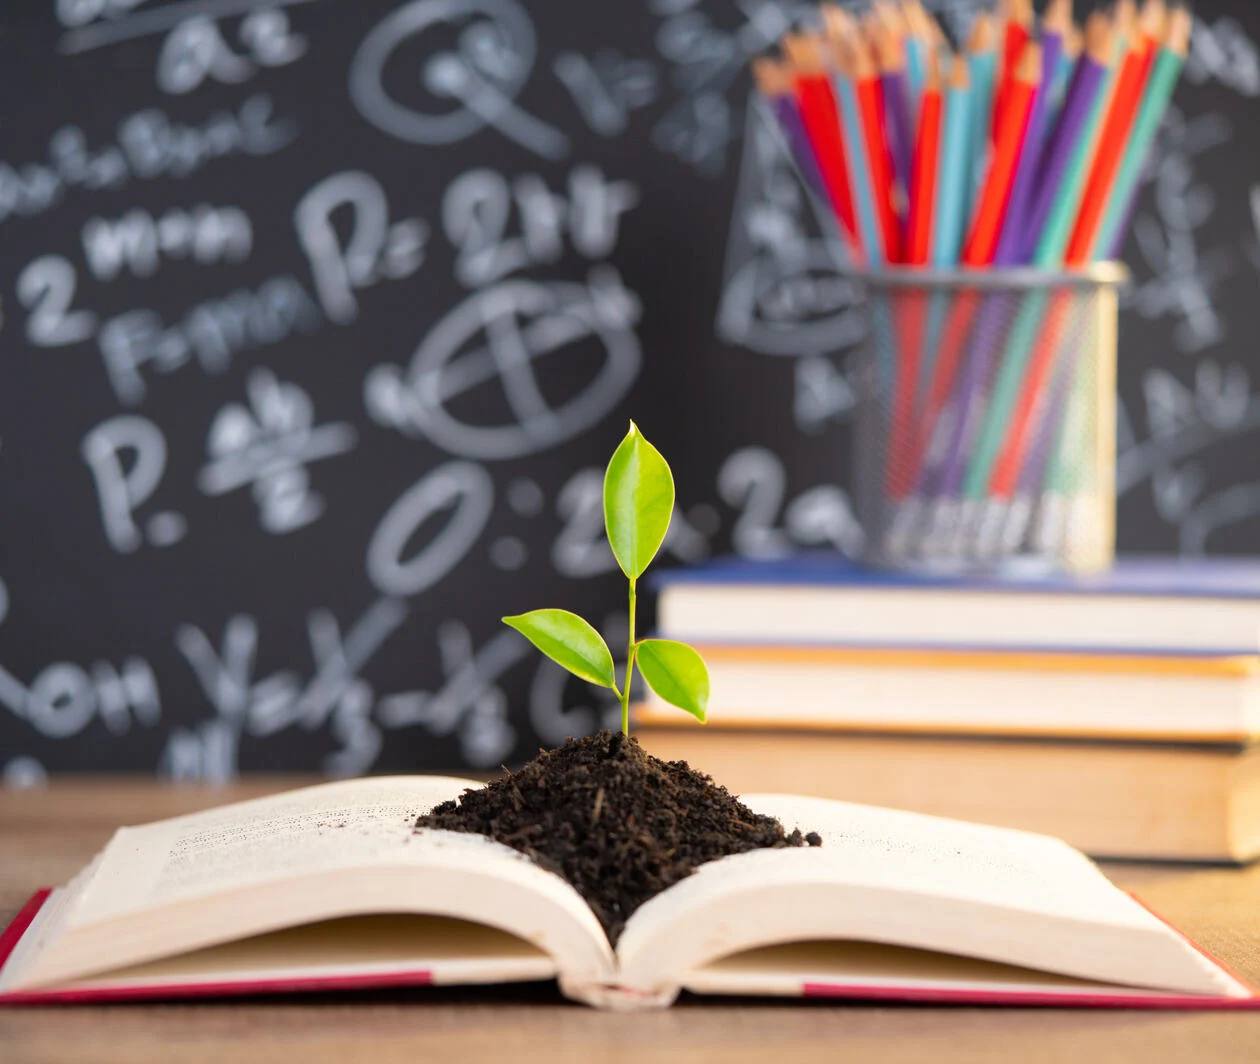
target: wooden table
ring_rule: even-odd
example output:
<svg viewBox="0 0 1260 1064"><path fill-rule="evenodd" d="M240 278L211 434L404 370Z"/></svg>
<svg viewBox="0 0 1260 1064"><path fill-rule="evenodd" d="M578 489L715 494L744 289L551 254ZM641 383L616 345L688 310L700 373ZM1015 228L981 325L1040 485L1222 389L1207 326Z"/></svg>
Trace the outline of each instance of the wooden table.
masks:
<svg viewBox="0 0 1260 1064"><path fill-rule="evenodd" d="M182 1004L0 1009L0 1060L7 1064L59 1060L169 1064L176 1061L273 1062L498 1061L504 1064L654 1060L660 1064L843 1059L856 1062L1033 1062L1260 1061L1260 1014L862 1006L790 1003L685 1001L669 1011L631 1016L607 1014L566 1003L552 992L535 988L465 991L423 989L385 994ZM256 781L226 790L173 789L145 781L57 781L47 790L0 794L0 921L6 923L36 886L65 882L105 843L113 829L264 793L305 781ZM1260 984L1260 866L1247 870L1111 865L1108 872L1251 982Z"/></svg>

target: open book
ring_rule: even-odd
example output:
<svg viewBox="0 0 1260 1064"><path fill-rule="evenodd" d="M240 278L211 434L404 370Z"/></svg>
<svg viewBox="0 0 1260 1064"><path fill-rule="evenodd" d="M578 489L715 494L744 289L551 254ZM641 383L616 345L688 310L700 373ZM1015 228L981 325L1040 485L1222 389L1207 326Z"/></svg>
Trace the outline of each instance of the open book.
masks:
<svg viewBox="0 0 1260 1064"><path fill-rule="evenodd" d="M566 996L597 1006L626 1009L667 1006L679 992L1043 1004L1209 1007L1256 1004L1254 993L1104 877L1086 857L1050 837L820 799L783 796L744 796L751 808L823 836L820 848L758 850L712 862L635 911L614 950L583 899L562 879L488 838L411 827L417 815L477 784L449 777L397 777L331 783L120 831L69 886L36 895L0 939L0 1003L53 1002L418 984L466 984L557 979Z"/></svg>

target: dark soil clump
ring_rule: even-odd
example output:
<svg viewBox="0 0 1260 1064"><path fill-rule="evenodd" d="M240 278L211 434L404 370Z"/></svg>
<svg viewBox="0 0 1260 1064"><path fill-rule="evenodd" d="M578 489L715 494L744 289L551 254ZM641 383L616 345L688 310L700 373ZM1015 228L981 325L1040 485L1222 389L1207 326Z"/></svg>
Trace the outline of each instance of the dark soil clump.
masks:
<svg viewBox="0 0 1260 1064"><path fill-rule="evenodd" d="M778 820L754 813L709 777L689 768L686 762L665 762L646 754L635 740L608 730L543 753L516 772L440 805L417 820L416 826L486 835L513 848L566 879L589 903L614 945L633 910L708 861L755 849L821 844L817 834L785 833Z"/></svg>

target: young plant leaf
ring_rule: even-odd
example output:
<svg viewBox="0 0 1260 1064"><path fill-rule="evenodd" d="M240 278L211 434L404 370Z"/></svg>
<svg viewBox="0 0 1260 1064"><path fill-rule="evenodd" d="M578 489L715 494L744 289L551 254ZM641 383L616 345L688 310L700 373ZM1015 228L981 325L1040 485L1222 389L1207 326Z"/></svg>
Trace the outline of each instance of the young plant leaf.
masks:
<svg viewBox="0 0 1260 1064"><path fill-rule="evenodd" d="M700 654L690 646L676 641L660 639L644 639L636 644L636 661L646 682L659 697L693 715L701 722L705 722L710 685L707 668Z"/></svg>
<svg viewBox="0 0 1260 1064"><path fill-rule="evenodd" d="M669 466L658 450L645 439L632 420L628 432L612 456L605 474L603 498L606 530L610 545L621 569L630 580L637 579L646 569L662 544L669 526L675 497L674 483Z"/></svg>
<svg viewBox="0 0 1260 1064"><path fill-rule="evenodd" d="M614 667L611 652L600 634L586 621L574 613L559 609L538 609L525 614L501 618L504 623L520 632L539 650L573 674L586 681L616 690Z"/></svg>

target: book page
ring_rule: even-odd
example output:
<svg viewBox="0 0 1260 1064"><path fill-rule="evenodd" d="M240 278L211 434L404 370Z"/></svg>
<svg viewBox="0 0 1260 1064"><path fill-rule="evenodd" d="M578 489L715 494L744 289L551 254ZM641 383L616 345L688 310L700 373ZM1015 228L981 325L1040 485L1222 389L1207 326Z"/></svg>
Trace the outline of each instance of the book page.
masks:
<svg viewBox="0 0 1260 1064"><path fill-rule="evenodd" d="M95 874L71 916L72 925L79 926L150 908L269 880L316 874L333 869L396 862L412 839L415 817L478 783L451 777L412 776L347 780L307 788L118 831L104 851Z"/></svg>
<svg viewBox="0 0 1260 1064"><path fill-rule="evenodd" d="M1088 979L1206 994L1236 993L1237 985L1162 922L1107 880L1092 862L1060 840L1024 832L824 799L746 794L742 800L757 812L778 817L787 829L816 830L823 838L821 847L753 851L711 863L642 906L629 920L617 949L624 982L634 988L657 989L667 981L685 982L705 965L745 950L783 943L833 939L879 942L966 956Z"/></svg>
<svg viewBox="0 0 1260 1064"><path fill-rule="evenodd" d="M787 795L746 795L742 800L758 812L778 818L786 829L817 830L825 842L819 850L848 883L955 898L1083 920L1143 928L1163 927L1162 922L1112 885L1091 860L1061 840L1034 833L872 806Z"/></svg>
<svg viewBox="0 0 1260 1064"><path fill-rule="evenodd" d="M416 776L342 781L119 831L96 860L94 872L68 904L62 930L17 980L17 985L48 985L320 920L385 913L411 913L450 917L500 929L544 950L560 970L597 983L611 978L614 956L596 917L571 885L514 851L483 836L413 828L417 815L477 784L457 778Z"/></svg>

